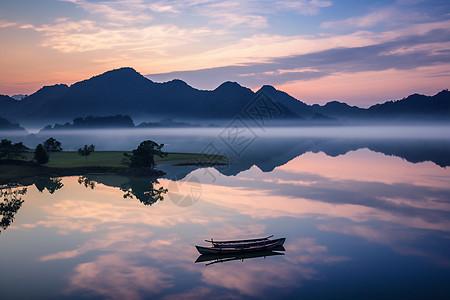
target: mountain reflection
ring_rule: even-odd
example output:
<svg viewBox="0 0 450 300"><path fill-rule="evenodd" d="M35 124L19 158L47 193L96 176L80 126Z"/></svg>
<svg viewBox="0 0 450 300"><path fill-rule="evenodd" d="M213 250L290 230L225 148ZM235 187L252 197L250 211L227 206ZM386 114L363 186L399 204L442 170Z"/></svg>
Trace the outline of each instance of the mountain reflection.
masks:
<svg viewBox="0 0 450 300"><path fill-rule="evenodd" d="M450 139L391 139L339 138L314 138L310 137L300 138L259 138L238 156L228 153L233 161L231 165L214 167L220 172L225 175L235 175L250 168L255 165L264 172L269 172L276 168L285 164L297 157L311 152L316 153L322 152L329 156L334 157L362 149L368 149L374 152L382 153L387 156L394 156L402 158L409 162L416 163L430 161L443 168L450 166Z"/></svg>
<svg viewBox="0 0 450 300"><path fill-rule="evenodd" d="M2 186L0 189L0 198L3 198L3 202L0 202L0 216L1 214L0 227L5 230L13 223L15 216L19 210L22 206L24 201L21 197L27 193L27 188L20 188L16 189L9 186Z"/></svg>
<svg viewBox="0 0 450 300"><path fill-rule="evenodd" d="M284 165L296 158L311 153L323 153L330 157L342 156L354 151L365 149L388 156L399 157L411 163L432 162L442 168L450 167L450 139L387 139L379 138L375 139L365 138L339 138L294 137L288 138L282 136L267 138L261 137L257 139L238 155L230 151L225 151L229 148L221 142L216 140L210 143L214 145L217 151L222 151L233 162L226 165L217 165L213 168L225 176L234 176L255 166L264 172L270 172L276 168ZM167 173L163 178L184 178L195 169L206 168L211 166L175 166L160 164L160 168ZM200 149L193 149L192 151L200 152L209 150L208 146ZM211 173L207 173L213 183L217 179ZM178 140L172 143L180 143Z"/></svg>

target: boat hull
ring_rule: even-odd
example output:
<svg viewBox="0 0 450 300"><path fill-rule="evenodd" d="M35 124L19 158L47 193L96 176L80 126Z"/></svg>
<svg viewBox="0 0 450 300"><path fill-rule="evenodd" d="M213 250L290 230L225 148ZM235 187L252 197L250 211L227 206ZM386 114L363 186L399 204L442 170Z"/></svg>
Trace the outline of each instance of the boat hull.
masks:
<svg viewBox="0 0 450 300"><path fill-rule="evenodd" d="M271 240L264 244L259 243L255 247L250 244L237 244L232 247L211 247L195 246L200 254L229 254L238 253L255 252L269 250L283 245L285 241L285 238L279 238L281 239Z"/></svg>

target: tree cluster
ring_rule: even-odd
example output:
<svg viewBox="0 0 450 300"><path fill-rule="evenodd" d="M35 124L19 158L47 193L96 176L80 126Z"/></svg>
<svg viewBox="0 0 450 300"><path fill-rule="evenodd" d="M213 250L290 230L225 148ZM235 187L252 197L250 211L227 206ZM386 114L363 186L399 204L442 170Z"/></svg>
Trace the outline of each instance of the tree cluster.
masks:
<svg viewBox="0 0 450 300"><path fill-rule="evenodd" d="M150 140L142 141L139 146L133 150L131 155L127 153L124 153L124 158L126 162L130 168L139 169L154 169L156 164L155 163L155 155L161 157L166 157L167 153L161 150L164 146L164 144L159 144L155 142Z"/></svg>
<svg viewBox="0 0 450 300"><path fill-rule="evenodd" d="M47 152L59 152L63 150L62 147L61 143L55 139L51 137L45 141L42 145Z"/></svg>
<svg viewBox="0 0 450 300"><path fill-rule="evenodd" d="M22 142L16 143L12 143L10 140L4 139L0 141L0 160L11 160L16 159L25 158L24 154L28 149L27 147L22 144Z"/></svg>
<svg viewBox="0 0 450 300"><path fill-rule="evenodd" d="M34 154L34 159L40 164L46 164L49 160L50 155L48 155L52 152L58 152L62 151L62 147L61 142L58 141L52 137L51 137L45 141L41 144L37 144Z"/></svg>
<svg viewBox="0 0 450 300"><path fill-rule="evenodd" d="M85 144L83 148L79 148L78 150L78 154L85 157L86 161L87 159L87 158L91 153L95 151L95 145L91 144L90 146L86 145Z"/></svg>

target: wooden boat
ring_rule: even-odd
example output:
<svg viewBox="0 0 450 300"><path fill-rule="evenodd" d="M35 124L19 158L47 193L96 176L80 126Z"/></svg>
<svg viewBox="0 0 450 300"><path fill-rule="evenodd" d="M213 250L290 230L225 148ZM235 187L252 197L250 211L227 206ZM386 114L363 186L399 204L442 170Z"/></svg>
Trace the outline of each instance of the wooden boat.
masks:
<svg viewBox="0 0 450 300"><path fill-rule="evenodd" d="M269 237L262 238L242 240L222 241L206 240L204 241L212 243L212 247L195 246L200 254L219 254L251 252L270 250L276 247L284 245L285 238L270 240L271 236L267 236Z"/></svg>

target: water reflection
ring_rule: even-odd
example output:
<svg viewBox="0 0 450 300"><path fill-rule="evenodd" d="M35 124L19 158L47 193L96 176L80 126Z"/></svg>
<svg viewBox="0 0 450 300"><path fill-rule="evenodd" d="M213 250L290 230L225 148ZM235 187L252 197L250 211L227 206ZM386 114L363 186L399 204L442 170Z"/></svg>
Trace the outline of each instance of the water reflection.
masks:
<svg viewBox="0 0 450 300"><path fill-rule="evenodd" d="M135 198L145 205L151 205L164 200L164 196L168 191L165 187L154 188L154 186L159 183L156 177L149 178L145 177L133 177L125 184L121 185L120 189L125 193L122 197L131 199Z"/></svg>
<svg viewBox="0 0 450 300"><path fill-rule="evenodd" d="M264 258L272 256L281 255L285 255L279 251L285 251L285 248L283 246L279 246L271 250L260 251L254 252L245 253L223 254L202 254L196 259L195 263L200 263L207 262L206 266L212 265L217 263L221 263L235 261L240 261L242 262L247 259L260 258Z"/></svg>
<svg viewBox="0 0 450 300"><path fill-rule="evenodd" d="M64 185L62 182L61 178L47 177L37 177L33 179L33 182L36 188L41 192L42 192L46 189L50 194L52 194L56 191L62 188Z"/></svg>
<svg viewBox="0 0 450 300"><path fill-rule="evenodd" d="M140 176L142 177L106 175L86 175L78 177L78 183L87 188L94 189L97 183L99 183L118 188L124 193L122 198L129 199L138 199L142 204L150 206L164 200L164 196L168 191L168 189L161 186L158 187L159 184L158 177Z"/></svg>
<svg viewBox="0 0 450 300"><path fill-rule="evenodd" d="M78 181L79 184L82 185L87 188L94 189L96 185L96 182L93 180L92 180L85 176L79 176Z"/></svg>
<svg viewBox="0 0 450 300"><path fill-rule="evenodd" d="M30 186L13 224L2 237L0 263L4 269L28 288L19 296L7 277L0 285L7 298L56 297L126 298L131 299L159 298L168 299L215 297L220 298L269 298L276 295L282 298L329 298L333 296L364 299L374 295L378 298L393 298L413 296L425 298L431 294L442 299L449 293L450 265L450 170L428 162L414 164L396 157L361 149L334 157L321 153L309 152L267 172L255 166L234 176L225 176L213 168L192 170L190 175L199 179L201 193L198 200L190 206L179 207L172 201L160 201L166 194L155 192L178 184L170 179L134 178L101 174L59 178L64 187L52 194L44 194L36 187ZM287 237L286 252L274 251L283 255L270 253L262 257L197 258L200 263L193 264L198 255L192 243L216 236L237 240L249 236L263 236L269 233ZM140 201L130 201L123 199L128 193L134 198L159 205L146 206ZM35 241L39 249L22 246ZM43 278L38 288L33 284L36 277ZM23 277L39 269L39 276ZM217 178L212 183L210 173ZM21 248L21 256L15 253Z"/></svg>
<svg viewBox="0 0 450 300"><path fill-rule="evenodd" d="M13 223L15 216L19 210L22 206L24 201L21 197L27 193L27 188L21 188L13 187L6 185L0 187L0 198L3 198L3 200L0 204L0 216L1 214L0 227L5 230Z"/></svg>

